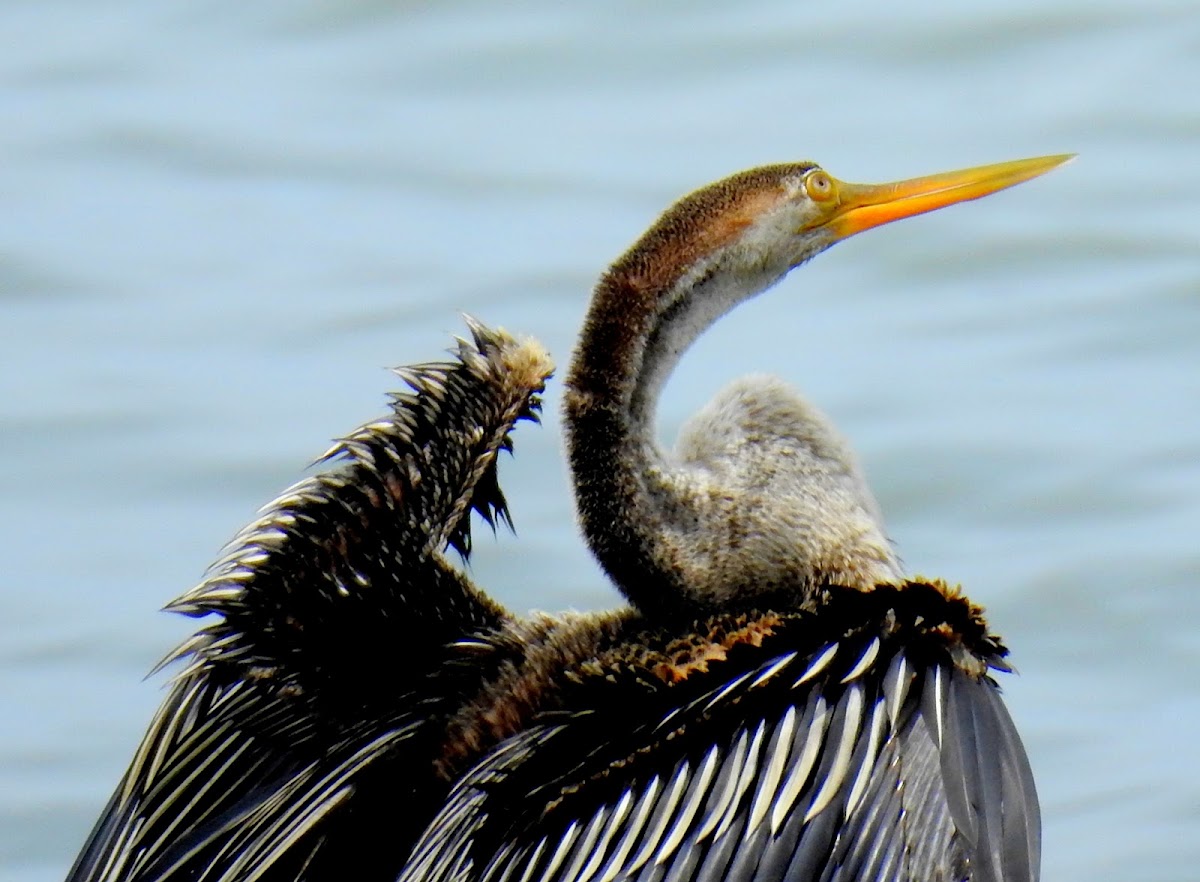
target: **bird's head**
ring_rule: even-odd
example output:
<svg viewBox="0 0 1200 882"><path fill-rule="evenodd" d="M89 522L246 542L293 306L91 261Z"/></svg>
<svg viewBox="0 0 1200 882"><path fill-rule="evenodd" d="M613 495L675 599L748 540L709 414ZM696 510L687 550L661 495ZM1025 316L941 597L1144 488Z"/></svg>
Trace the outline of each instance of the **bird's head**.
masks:
<svg viewBox="0 0 1200 882"><path fill-rule="evenodd" d="M964 201L976 199L1036 177L1073 158L1068 154L1018 160L883 184L869 185L842 182L812 162L771 165L739 173L689 194L670 207L616 266L647 287L662 290L671 288L690 272L705 275L713 272L750 278L779 277L837 242L871 228Z"/></svg>

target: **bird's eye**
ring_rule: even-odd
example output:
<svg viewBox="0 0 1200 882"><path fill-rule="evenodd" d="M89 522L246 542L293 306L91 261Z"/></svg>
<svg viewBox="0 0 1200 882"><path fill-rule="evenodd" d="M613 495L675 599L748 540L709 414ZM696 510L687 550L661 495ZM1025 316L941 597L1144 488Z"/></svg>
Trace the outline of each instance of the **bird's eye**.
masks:
<svg viewBox="0 0 1200 882"><path fill-rule="evenodd" d="M827 173L820 169L814 169L804 179L805 192L810 199L816 202L823 202L832 199L836 192L833 180Z"/></svg>

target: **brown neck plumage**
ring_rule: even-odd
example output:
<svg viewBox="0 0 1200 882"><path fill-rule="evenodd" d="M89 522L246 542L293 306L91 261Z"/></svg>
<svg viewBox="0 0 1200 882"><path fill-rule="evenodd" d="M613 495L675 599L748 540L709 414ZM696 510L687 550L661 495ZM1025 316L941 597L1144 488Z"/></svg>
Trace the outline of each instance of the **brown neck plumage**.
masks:
<svg viewBox="0 0 1200 882"><path fill-rule="evenodd" d="M641 287L626 274L610 271L599 283L567 381L565 405L569 462L575 485L578 513L585 538L604 569L632 602L645 610L645 605L683 595L679 590L647 590L644 598L638 588L664 569L657 558L653 523L648 523L641 504L645 497L644 476L652 455L634 421L632 403L644 357L646 341L657 318L655 291Z"/></svg>

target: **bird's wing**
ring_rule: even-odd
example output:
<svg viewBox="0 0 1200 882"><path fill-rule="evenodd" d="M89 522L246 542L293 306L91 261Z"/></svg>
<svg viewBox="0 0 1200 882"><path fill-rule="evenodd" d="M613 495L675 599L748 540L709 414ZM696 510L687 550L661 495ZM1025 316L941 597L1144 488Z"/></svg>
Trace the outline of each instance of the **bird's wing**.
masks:
<svg viewBox="0 0 1200 882"><path fill-rule="evenodd" d="M468 554L472 509L491 523L509 518L496 478L496 460L519 419L536 419L540 393L552 367L541 347L468 320L473 339L459 341L454 360L398 370L412 391L394 395L392 413L351 433L325 454L332 467L291 487L233 540L203 582L168 607L183 614L214 617L169 658L185 664L69 876L70 882L167 879L248 880L284 865L300 873L325 836L324 819L354 797L357 780L366 767L410 749L412 733L455 701L456 689L474 689L468 669L442 665L446 645L480 629L495 628L507 615L442 556L448 546ZM432 765L433 756L412 756L414 778Z"/></svg>
<svg viewBox="0 0 1200 882"><path fill-rule="evenodd" d="M197 677L177 682L152 722L133 761L72 868L69 879L184 879L212 882L254 878L294 846L300 846L286 858L297 873L320 842L319 823L350 796L354 776L367 765L397 749L416 729L416 721L398 722L362 743L344 741L323 755L311 743L288 750L280 747L294 737L303 745L304 739L282 703L245 682L216 687L209 678Z"/></svg>
<svg viewBox="0 0 1200 882"><path fill-rule="evenodd" d="M1039 810L1027 759L993 681L984 673L957 664L945 648L854 634L821 648L772 656L646 726L632 697L626 717L617 708L548 720L504 744L462 779L414 852L402 882L457 880L528 882L728 882L796 882L1035 881L1039 872Z"/></svg>

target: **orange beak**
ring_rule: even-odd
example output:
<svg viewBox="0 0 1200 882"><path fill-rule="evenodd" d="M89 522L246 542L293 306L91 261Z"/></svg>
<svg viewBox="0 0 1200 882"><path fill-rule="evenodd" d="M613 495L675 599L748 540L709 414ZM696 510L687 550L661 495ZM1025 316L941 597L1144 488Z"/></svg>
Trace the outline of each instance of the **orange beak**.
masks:
<svg viewBox="0 0 1200 882"><path fill-rule="evenodd" d="M881 225L994 193L1036 177L1074 158L1075 154L1062 154L1000 163L880 185L851 184L833 180L837 196L825 225L839 240Z"/></svg>

